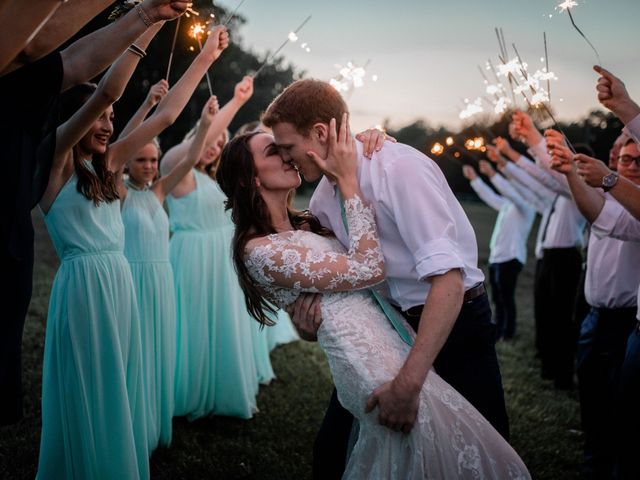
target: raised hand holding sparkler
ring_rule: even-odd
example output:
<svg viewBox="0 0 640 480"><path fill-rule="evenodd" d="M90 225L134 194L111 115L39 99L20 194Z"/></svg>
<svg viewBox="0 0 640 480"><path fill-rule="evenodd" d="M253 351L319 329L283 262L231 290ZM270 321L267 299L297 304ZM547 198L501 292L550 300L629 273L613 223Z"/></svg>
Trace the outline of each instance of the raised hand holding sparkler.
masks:
<svg viewBox="0 0 640 480"><path fill-rule="evenodd" d="M632 100L628 93L623 81L605 69L599 66L594 66L594 70L601 75L598 80L596 88L598 101L606 108L613 112L623 123L627 124L636 116L640 113L640 106Z"/></svg>
<svg viewBox="0 0 640 480"><path fill-rule="evenodd" d="M566 144L564 135L558 131L551 129L549 129L544 132L544 136L546 140L548 151L551 157L550 166L555 170L561 173L566 174L570 172L574 167L573 160L574 155Z"/></svg>
<svg viewBox="0 0 640 480"><path fill-rule="evenodd" d="M190 35L197 39L201 53L212 56L211 62L215 61L228 46L229 44L229 36L226 27L222 26L217 26L212 30L207 32L203 24L195 23L191 28ZM213 94L209 73L207 69L206 74L206 79L210 95L212 96ZM206 32L208 36L204 45L202 45L200 37Z"/></svg>

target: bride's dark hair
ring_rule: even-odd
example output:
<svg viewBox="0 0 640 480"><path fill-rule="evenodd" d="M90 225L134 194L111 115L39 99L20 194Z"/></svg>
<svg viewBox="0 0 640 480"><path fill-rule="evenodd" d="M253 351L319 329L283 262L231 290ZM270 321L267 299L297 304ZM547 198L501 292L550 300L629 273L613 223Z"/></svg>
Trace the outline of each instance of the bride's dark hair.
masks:
<svg viewBox="0 0 640 480"><path fill-rule="evenodd" d="M218 183L227 197L226 209L231 210L231 216L235 229L232 245L232 254L240 285L244 293L247 310L261 324L270 326L275 323L267 314L275 314L276 310L272 304L267 301L251 276L245 264L245 247L251 239L277 233L273 227L268 209L256 187L255 181L256 173L252 153L248 144L253 137L264 132L257 131L236 137L225 146L216 175ZM306 211L297 211L288 206L289 219L295 229L304 228L320 235L330 235L331 231L321 226L317 218Z"/></svg>

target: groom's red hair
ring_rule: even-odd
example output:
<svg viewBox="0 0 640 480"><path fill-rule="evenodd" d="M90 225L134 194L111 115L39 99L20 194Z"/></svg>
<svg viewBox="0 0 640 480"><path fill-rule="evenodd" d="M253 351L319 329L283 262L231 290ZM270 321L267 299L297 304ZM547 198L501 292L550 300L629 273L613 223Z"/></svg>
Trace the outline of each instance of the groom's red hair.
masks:
<svg viewBox="0 0 640 480"><path fill-rule="evenodd" d="M301 135L307 136L314 124L319 123L329 124L332 117L336 119L338 129L343 112L348 112L347 106L339 92L327 82L311 79L303 79L295 82L290 85L272 102L263 116L262 121L264 125L271 128L275 125L281 123L291 123Z"/></svg>

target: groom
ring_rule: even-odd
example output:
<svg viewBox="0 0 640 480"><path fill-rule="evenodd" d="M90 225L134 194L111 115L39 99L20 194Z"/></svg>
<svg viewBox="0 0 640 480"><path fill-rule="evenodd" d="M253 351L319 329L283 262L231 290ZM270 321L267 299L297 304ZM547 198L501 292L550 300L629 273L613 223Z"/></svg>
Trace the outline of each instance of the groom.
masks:
<svg viewBox="0 0 640 480"><path fill-rule="evenodd" d="M387 274L384 295L400 310L418 334L403 366L393 380L376 388L363 408L370 412L377 406L380 424L398 431L409 432L417 416L419 392L431 367L475 406L502 435L508 439L508 424L500 373L495 350L495 325L491 323L491 312L483 282L483 273L477 267L477 246L474 232L463 210L451 191L439 167L429 158L409 146L387 142L370 160L362 155L362 144L358 144L360 187L366 199L374 205ZM271 129L285 161L295 163L307 181L315 181L323 175L311 156L327 157L329 122L333 117L339 122L347 107L339 93L326 82L307 79L294 82L269 106L262 122ZM352 418L340 405L334 392L314 448L314 477L319 478L341 478ZM323 225L331 229L342 244L348 247L348 237L342 222L341 207L333 186L325 176L320 182L312 197L310 207ZM296 325L304 331L305 320Z"/></svg>

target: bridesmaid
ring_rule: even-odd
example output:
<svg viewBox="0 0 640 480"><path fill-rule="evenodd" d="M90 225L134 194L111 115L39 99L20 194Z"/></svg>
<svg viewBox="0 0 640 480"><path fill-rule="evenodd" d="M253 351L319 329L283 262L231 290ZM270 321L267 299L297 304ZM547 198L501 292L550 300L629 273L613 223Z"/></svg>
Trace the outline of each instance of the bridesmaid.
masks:
<svg viewBox="0 0 640 480"><path fill-rule="evenodd" d="M69 91L66 96L67 119L55 132L55 151L48 185L40 204L48 230L61 261L52 289L47 322L43 373L42 428L38 478L149 478L148 434L138 309L130 268L123 254L124 232L119 206L116 177L123 163L159 132L174 121L174 117L161 105L153 116L130 134L110 145L109 140L113 132L113 111L111 105L122 93L146 47L162 25L158 23L138 39L136 47L125 52L102 79L98 87L86 84ZM211 34L202 52L193 62L210 65L229 41L223 28Z"/></svg>
<svg viewBox="0 0 640 480"><path fill-rule="evenodd" d="M147 425L150 451L154 450L159 443L167 447L171 443L174 402L176 311L173 274L169 260L169 223L167 215L162 205L168 193L195 164L201 153L206 135L214 115L218 109L217 99L212 96L203 109L199 128L188 155L168 174L149 186L158 175L159 146L156 139L143 147L127 164L129 176L126 181L120 176L118 184L118 191L122 205L122 217L125 229L125 242L124 253L131 266L141 323L142 358L148 409ZM183 108L204 73L205 64L194 63L167 95L159 108ZM145 102L124 129L123 134L134 128L154 104L153 100ZM149 97L163 97L164 80L153 87ZM176 118L180 111L174 111ZM176 99L181 101L176 105Z"/></svg>
<svg viewBox="0 0 640 480"><path fill-rule="evenodd" d="M244 301L230 257L230 250L233 226L224 208L225 197L214 180L206 171L215 169L225 138L219 129L216 133L211 128L207 140L207 146L197 165L177 186L167 198L172 235L170 243L170 258L174 273L177 309L177 354L175 400L175 416L187 415L190 420L213 414L250 418L256 410L255 398L258 390L258 376L254 357L251 325ZM253 94L253 79L246 76L236 87L233 99L220 110L215 119L225 119L227 126L238 110ZM192 141L188 135L184 141L167 152L161 165L162 173L169 172L184 156Z"/></svg>

